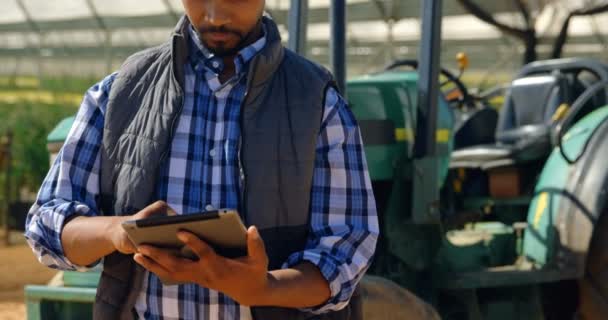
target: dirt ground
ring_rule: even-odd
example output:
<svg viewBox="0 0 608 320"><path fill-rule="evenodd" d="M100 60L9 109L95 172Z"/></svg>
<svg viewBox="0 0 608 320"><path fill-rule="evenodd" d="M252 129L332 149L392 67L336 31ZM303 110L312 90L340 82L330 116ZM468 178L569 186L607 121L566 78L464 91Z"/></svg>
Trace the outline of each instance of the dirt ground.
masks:
<svg viewBox="0 0 608 320"><path fill-rule="evenodd" d="M23 289L26 284L46 284L57 272L42 265L37 261L30 248L19 233L15 233L11 235L11 246L5 246L0 243L0 320L18 320L25 319L26 314L24 300L24 291Z"/></svg>

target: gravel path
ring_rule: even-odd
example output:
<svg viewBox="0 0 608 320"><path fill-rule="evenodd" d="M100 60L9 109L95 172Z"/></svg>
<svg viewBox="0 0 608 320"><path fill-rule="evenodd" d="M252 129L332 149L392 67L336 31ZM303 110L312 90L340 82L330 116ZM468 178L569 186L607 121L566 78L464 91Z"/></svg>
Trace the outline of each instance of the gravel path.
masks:
<svg viewBox="0 0 608 320"><path fill-rule="evenodd" d="M24 243L23 238L18 236L13 238L13 243L19 243L6 247L0 246L0 320L10 320L25 319L26 314L24 300L24 291L23 289L26 284L46 284L57 272L42 265L37 261L30 248Z"/></svg>

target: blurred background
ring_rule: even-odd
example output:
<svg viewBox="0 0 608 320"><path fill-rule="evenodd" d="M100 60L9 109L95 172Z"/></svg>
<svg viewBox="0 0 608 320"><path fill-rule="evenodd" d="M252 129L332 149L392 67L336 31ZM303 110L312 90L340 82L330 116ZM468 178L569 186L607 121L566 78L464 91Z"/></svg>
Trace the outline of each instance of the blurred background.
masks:
<svg viewBox="0 0 608 320"><path fill-rule="evenodd" d="M53 275L52 271L37 266L21 235L26 214L49 167L48 134L60 121L76 112L85 90L108 74L117 69L125 58L136 51L165 42L183 11L180 0L0 0L0 222L3 228L0 232L0 242L6 245L0 259L0 276L12 278L0 281L0 319L24 318L22 283L45 283ZM580 0L508 0L494 1L472 0L444 0L441 64L449 69L457 69L456 54L464 51L469 57L469 68L463 78L469 87L483 90L508 80L525 63L540 59L575 56L593 57L606 62L608 41L608 2ZM347 0L347 78L377 71L396 59L417 58L420 35L420 0ZM309 5L306 50L306 56L329 67L329 0L308 0ZM284 41L288 40L288 12L291 0L267 0L267 11L280 26ZM23 279L13 279L16 271L30 275ZM19 267L25 264L30 265L30 270Z"/></svg>

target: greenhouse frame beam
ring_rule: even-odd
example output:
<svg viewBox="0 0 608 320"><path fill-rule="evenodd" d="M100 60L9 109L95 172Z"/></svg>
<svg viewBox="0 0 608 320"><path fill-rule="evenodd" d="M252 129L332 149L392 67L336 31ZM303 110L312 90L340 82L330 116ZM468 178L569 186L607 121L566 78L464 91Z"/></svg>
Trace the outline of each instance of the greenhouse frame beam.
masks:
<svg viewBox="0 0 608 320"><path fill-rule="evenodd" d="M27 26L26 30L22 30L25 31L31 31L33 30L34 32L41 33L41 29L37 23L32 17L24 3L23 0L16 0L16 2L19 8L24 15L26 20L25 25Z"/></svg>
<svg viewBox="0 0 608 320"><path fill-rule="evenodd" d="M171 4L169 0L164 0L161 2L163 2L169 14L174 18L174 22L177 23L179 20L181 16L175 11Z"/></svg>
<svg viewBox="0 0 608 320"><path fill-rule="evenodd" d="M379 13L382 18L382 20L387 21L388 19L388 14L384 5L384 1L382 0L372 0L372 2L375 6Z"/></svg>
<svg viewBox="0 0 608 320"><path fill-rule="evenodd" d="M110 73L112 65L112 32L107 26L103 19L99 13L92 0L86 0L86 3L97 24L103 35L103 44L102 46L105 53L106 65L107 72Z"/></svg>
<svg viewBox="0 0 608 320"><path fill-rule="evenodd" d="M32 17L23 0L15 0L18 6L26 18L26 22L29 28L38 34L38 39L37 58L38 76L41 77L43 72L42 59L42 50L44 43L43 44L44 35L40 26Z"/></svg>
<svg viewBox="0 0 608 320"><path fill-rule="evenodd" d="M374 3L378 11L382 17L382 20L385 24L387 28L387 32L386 39L385 43L383 44L386 49L384 52L380 52L379 55L383 55L391 60L395 60L394 47L394 27L397 20L395 20L395 14L394 10L395 4L394 2L390 2L392 5L390 14L388 8L384 5L387 0L373 0L372 3ZM370 59L375 59L378 57L373 57Z"/></svg>
<svg viewBox="0 0 608 320"><path fill-rule="evenodd" d="M97 24L98 28L105 32L109 31L109 29L106 25L103 19L99 14L92 0L86 0L86 3L88 8Z"/></svg>

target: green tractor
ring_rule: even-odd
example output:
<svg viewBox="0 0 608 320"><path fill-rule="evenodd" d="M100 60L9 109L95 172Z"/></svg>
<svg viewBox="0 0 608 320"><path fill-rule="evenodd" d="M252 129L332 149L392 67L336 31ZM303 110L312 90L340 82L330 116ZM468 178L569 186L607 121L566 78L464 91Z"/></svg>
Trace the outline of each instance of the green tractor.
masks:
<svg viewBox="0 0 608 320"><path fill-rule="evenodd" d="M608 208L608 168L602 160L608 153L608 86L608 66L585 58L534 62L524 67L506 90L503 106L497 111L487 103L488 97L476 97L469 94L461 82L455 85L459 94L448 101L442 94L438 100L436 117L422 119L416 109L419 76L412 61L399 61L383 72L351 80L347 85L348 99L360 125L380 217L381 237L370 273L393 281L433 304L444 319L572 319L579 307L598 318L608 317L608 228L608 218L602 215ZM434 152L420 156L417 152L421 121L436 122ZM442 71L450 81L460 81L447 71ZM396 66L408 66L411 70L395 70Z"/></svg>
<svg viewBox="0 0 608 320"><path fill-rule="evenodd" d="M344 89L361 129L380 220L381 233L374 262L362 284L366 319L407 319L436 318L435 311L444 319L599 319L608 317L608 215L603 215L608 209L608 168L604 161L608 151L608 65L589 59L567 59L535 62L524 67L506 88L502 107L498 111L487 102L501 90L482 95L471 94L459 77L439 67L441 0L422 0L422 33L420 59L396 61L383 71L344 82L345 27L344 0L332 0L332 64L339 86ZM29 319L73 317L84 318L89 315L98 274L94 272L86 276L66 271L63 286L27 286L28 314ZM298 22L290 30L290 47L296 51L302 50L302 17L306 17L306 6L294 5L289 17Z"/></svg>
<svg viewBox="0 0 608 320"><path fill-rule="evenodd" d="M375 260L369 273L387 279L411 291L433 305L443 319L608 319L608 216L601 214L608 212L608 169L603 160L608 151L608 65L590 59L565 59L535 62L523 67L504 91L504 102L497 112L488 102L497 91L478 96L470 94L465 85L451 72L437 67L439 18L440 1L425 1L423 5L423 37L419 61L397 61L381 72L350 80L346 87L349 103L359 122L364 142L382 229ZM453 89L440 92L451 83Z"/></svg>

